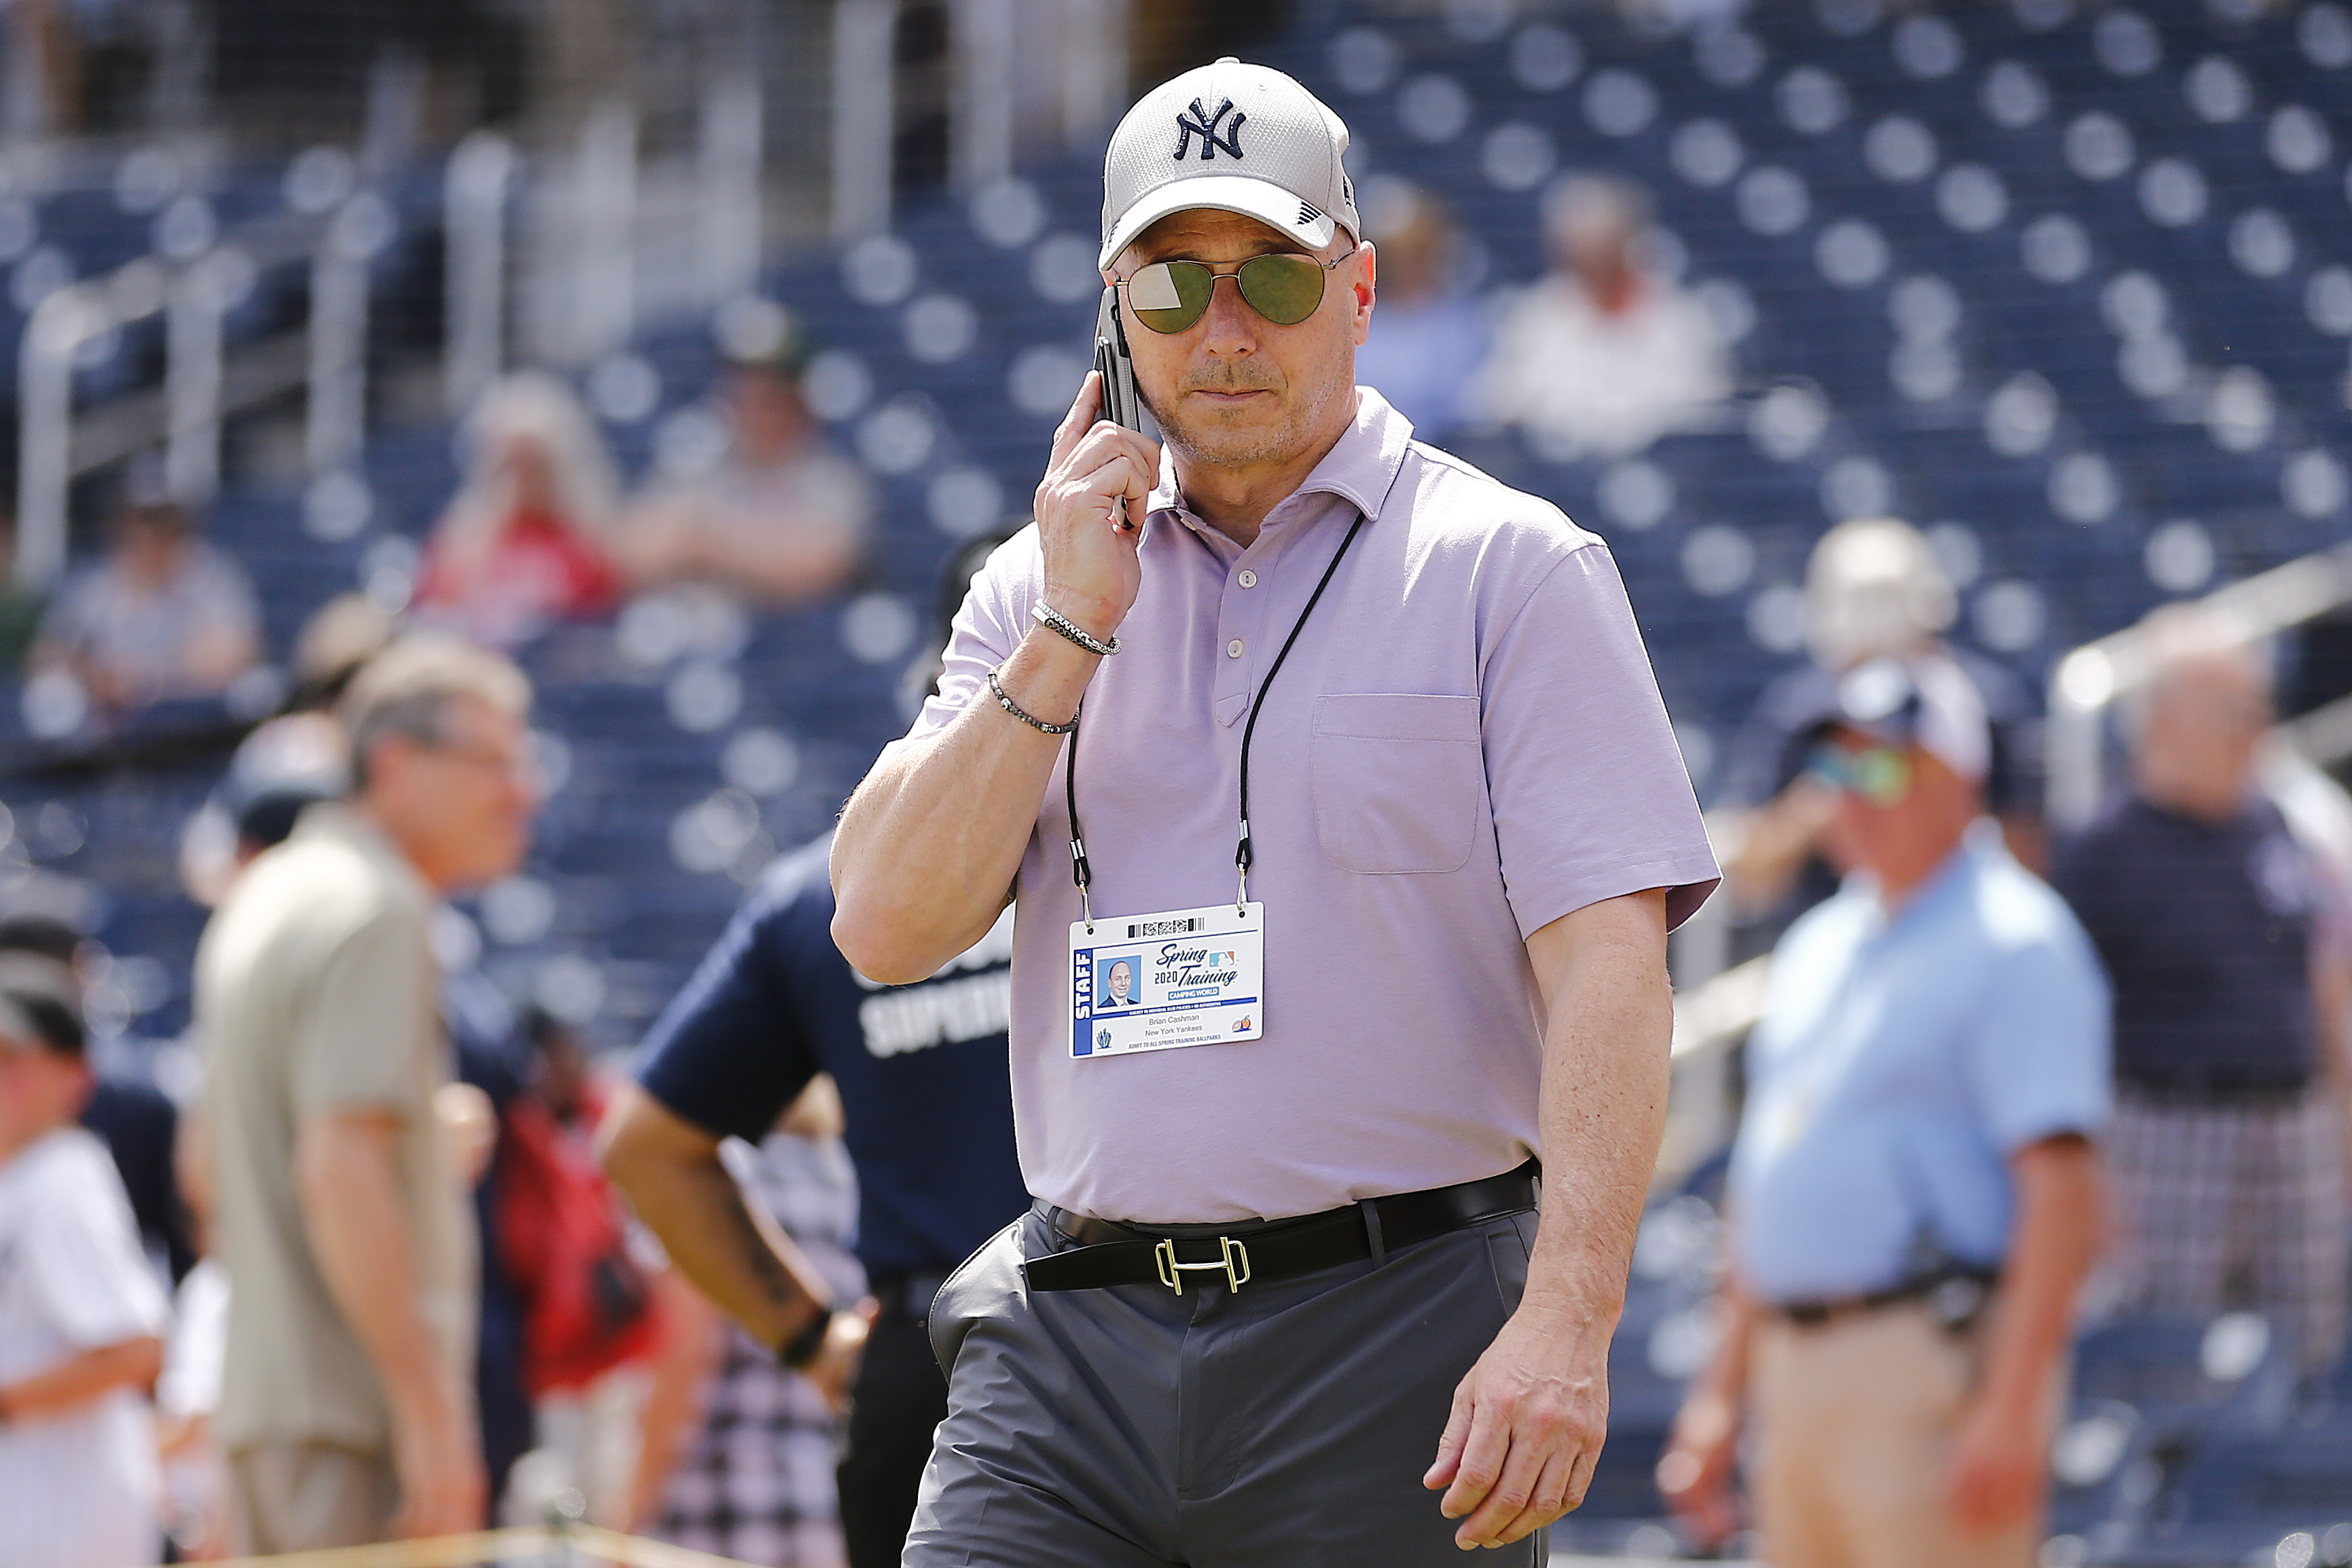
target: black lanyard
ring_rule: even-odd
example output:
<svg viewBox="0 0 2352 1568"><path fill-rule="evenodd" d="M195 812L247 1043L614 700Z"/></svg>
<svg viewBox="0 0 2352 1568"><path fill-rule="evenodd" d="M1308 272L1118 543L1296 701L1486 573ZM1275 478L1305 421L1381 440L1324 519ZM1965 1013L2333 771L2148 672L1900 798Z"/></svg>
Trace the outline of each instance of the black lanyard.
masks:
<svg viewBox="0 0 2352 1568"><path fill-rule="evenodd" d="M1237 910L1246 907L1246 873L1254 861L1248 816L1249 757L1254 730L1267 691L1367 517L1360 510L1282 646L1252 701L1241 749L1239 767L1239 828L1235 860L1238 877ZM1091 933L1093 928L1089 893L1091 872L1080 829L1075 783L1075 762L1078 736L1075 730L1069 738L1066 763L1066 797L1071 834L1070 844L1074 883L1081 897L1082 915Z"/></svg>

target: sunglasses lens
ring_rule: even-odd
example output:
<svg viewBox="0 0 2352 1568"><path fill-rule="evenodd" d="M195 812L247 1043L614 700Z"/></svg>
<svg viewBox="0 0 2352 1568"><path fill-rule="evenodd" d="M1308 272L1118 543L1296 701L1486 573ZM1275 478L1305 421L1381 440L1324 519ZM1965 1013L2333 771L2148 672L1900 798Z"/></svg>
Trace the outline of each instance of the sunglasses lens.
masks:
<svg viewBox="0 0 2352 1568"><path fill-rule="evenodd" d="M1214 285L1214 275L1207 266L1197 262L1181 260L1153 263L1139 269L1128 282L1128 300L1135 318L1150 330L1161 334L1181 333L1194 324L1206 310Z"/></svg>
<svg viewBox="0 0 2352 1568"><path fill-rule="evenodd" d="M1268 321L1280 325L1297 324L1314 314L1324 292L1325 275L1322 267L1309 257L1280 254L1256 257L1242 265L1237 273L1238 286L1245 300Z"/></svg>

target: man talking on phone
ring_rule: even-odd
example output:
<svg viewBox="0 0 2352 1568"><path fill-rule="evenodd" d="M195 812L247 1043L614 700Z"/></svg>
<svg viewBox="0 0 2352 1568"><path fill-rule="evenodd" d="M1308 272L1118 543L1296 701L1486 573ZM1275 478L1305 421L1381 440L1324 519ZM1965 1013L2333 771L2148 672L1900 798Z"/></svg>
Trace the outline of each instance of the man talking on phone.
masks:
<svg viewBox="0 0 2352 1568"><path fill-rule="evenodd" d="M1019 1155L1035 1205L949 1279L930 1320L950 1388L904 1563L1034 1568L1435 1563L1473 1546L1540 1562L1542 1529L1581 1500L1606 1427L1606 1361L1666 1097L1671 1016L1664 943L1718 876L1641 641L1608 550L1550 507L1428 447L1352 367L1374 310L1376 258L1360 237L1340 120L1285 75L1224 59L1164 83L1129 110L1108 146L1100 258L1139 393L1167 444L1096 417L1102 384L1090 374L1055 438L1031 527L994 554L964 603L937 694L852 797L834 840L836 942L876 981L928 975L1017 902L1010 1044ZM1125 963L1136 1005L1101 1011L1110 968Z"/></svg>

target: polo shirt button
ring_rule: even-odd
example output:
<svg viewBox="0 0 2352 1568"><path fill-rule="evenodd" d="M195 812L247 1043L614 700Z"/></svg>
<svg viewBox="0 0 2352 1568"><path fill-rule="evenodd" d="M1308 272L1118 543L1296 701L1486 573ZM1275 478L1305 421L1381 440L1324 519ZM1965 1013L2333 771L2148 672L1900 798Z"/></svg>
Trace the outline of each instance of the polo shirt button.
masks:
<svg viewBox="0 0 2352 1568"><path fill-rule="evenodd" d="M1234 638L1227 643L1225 651L1230 658L1240 658L1244 651L1244 644L1242 638Z"/></svg>
<svg viewBox="0 0 2352 1568"><path fill-rule="evenodd" d="M1256 574L1252 570L1245 568L1239 572L1237 578L1239 585L1244 589L1255 587L1257 581Z"/></svg>

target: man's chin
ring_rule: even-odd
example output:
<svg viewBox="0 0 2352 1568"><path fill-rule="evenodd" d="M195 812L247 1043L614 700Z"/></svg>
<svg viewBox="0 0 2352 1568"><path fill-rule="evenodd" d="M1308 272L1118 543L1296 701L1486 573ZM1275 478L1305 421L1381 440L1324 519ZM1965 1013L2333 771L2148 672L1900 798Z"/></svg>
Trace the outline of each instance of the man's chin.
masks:
<svg viewBox="0 0 2352 1568"><path fill-rule="evenodd" d="M1250 464L1289 455L1298 443L1286 410L1259 411L1236 408L1224 415L1163 424L1163 432L1172 446L1194 461L1215 466Z"/></svg>

